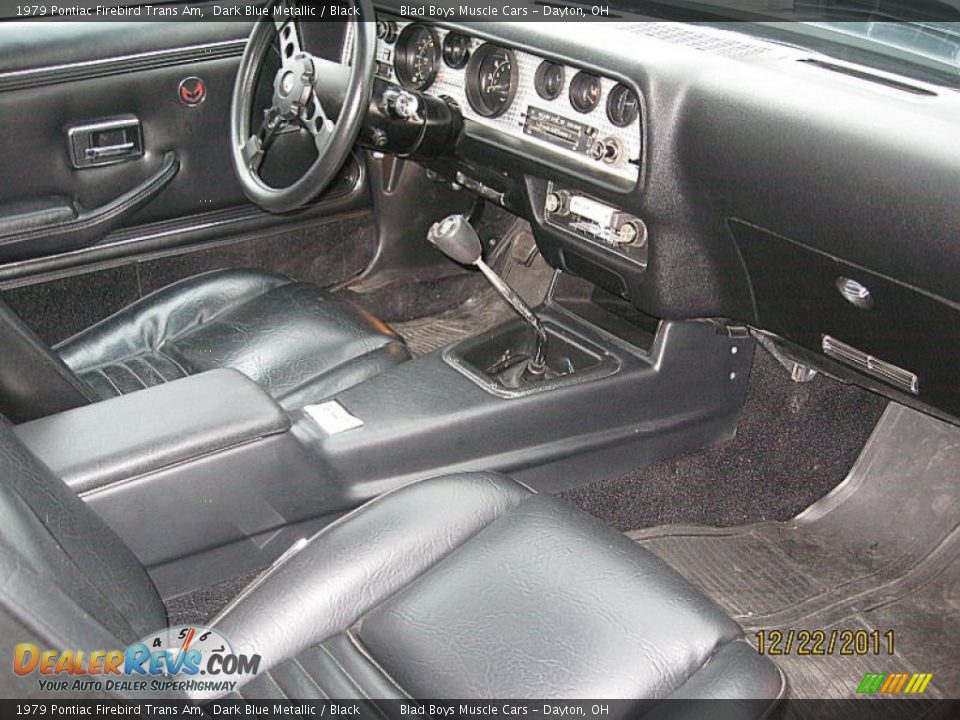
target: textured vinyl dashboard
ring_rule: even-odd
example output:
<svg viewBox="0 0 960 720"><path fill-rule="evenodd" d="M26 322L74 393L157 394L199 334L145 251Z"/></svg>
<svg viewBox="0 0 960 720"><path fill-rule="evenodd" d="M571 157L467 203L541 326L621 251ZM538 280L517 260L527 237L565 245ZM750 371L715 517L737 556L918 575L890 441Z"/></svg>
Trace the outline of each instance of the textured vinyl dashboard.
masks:
<svg viewBox="0 0 960 720"><path fill-rule="evenodd" d="M495 43L499 47L510 50L516 60L516 93L505 112L494 117L485 117L471 105L467 89L471 66L454 68L443 59L438 59L436 76L420 90L433 95L453 99L466 119L526 144L533 153L546 151L560 154L575 173L578 167L592 172L617 178L635 185L641 176L643 112L622 127L616 126L608 117L607 105L612 91L618 84L616 80L599 75L600 95L595 107L587 112L580 112L572 107L570 99L571 84L582 69L562 62L563 79L555 98L545 99L535 89L537 71L545 58ZM594 142L614 141L619 149L615 160L592 157L585 152L570 149L525 131L530 110L555 118L562 125L583 126ZM395 28L391 37L378 39L377 54L379 76L392 82L400 82L397 71L398 45L402 40L404 29L414 22L381 16ZM442 45L450 30L430 24L416 23L427 26L435 36L438 47ZM473 56L486 41L463 34L469 41L468 55ZM351 26L345 46L345 57L352 52Z"/></svg>

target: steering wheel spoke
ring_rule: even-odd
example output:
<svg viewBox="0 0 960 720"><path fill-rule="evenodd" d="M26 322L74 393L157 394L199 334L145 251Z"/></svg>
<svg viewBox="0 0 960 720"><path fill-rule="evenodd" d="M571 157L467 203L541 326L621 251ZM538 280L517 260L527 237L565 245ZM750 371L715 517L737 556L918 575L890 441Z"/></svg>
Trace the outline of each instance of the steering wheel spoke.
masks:
<svg viewBox="0 0 960 720"><path fill-rule="evenodd" d="M313 138L316 148L322 157L327 148L336 125L329 119L316 92L312 92L310 101L305 109L301 122Z"/></svg>
<svg viewBox="0 0 960 720"><path fill-rule="evenodd" d="M285 123L282 118L273 107L265 111L263 121L257 133L248 137L241 147L241 154L247 167L254 172L258 172L266 153L276 136Z"/></svg>
<svg viewBox="0 0 960 720"><path fill-rule="evenodd" d="M302 52L302 44L300 40L299 31L296 21L289 12L281 12L274 14L273 22L277 35L279 44L281 63L284 67L290 66L294 58ZM296 4L290 0L281 0L275 8L289 11Z"/></svg>
<svg viewBox="0 0 960 720"><path fill-rule="evenodd" d="M360 13L350 24L355 40L351 47L352 62L344 65L324 60L304 52L303 39L294 13L288 12L297 0L277 0L281 5L270 4L270 18L263 18L253 28L235 80L230 124L234 167L245 195L259 206L272 212L286 212L304 206L332 182L348 157L359 133L369 106L373 85L376 43L372 0L354 0ZM283 187L273 187L260 176L265 155L279 132L289 125L297 125L309 132L319 155L298 180ZM258 130L250 126L260 70L267 56L278 44L280 49L281 66L274 77L271 106Z"/></svg>

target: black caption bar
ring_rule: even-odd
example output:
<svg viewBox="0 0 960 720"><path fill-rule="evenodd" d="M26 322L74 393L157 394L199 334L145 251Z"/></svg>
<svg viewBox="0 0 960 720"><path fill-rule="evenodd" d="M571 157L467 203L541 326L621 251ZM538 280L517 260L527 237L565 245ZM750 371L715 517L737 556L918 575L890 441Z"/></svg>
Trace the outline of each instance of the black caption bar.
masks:
<svg viewBox="0 0 960 720"><path fill-rule="evenodd" d="M823 20L940 22L960 21L960 3L947 0L832 0L826 3L819 0L491 0L387 0L375 3L379 9L406 17L463 22L475 21L524 22L680 20L684 21L812 21ZM71 21L248 21L270 16L267 0L196 0L192 2L127 0L0 0L0 20L37 19ZM352 17L352 4L344 0L302 0L292 4L298 20L310 22L341 21Z"/></svg>
<svg viewBox="0 0 960 720"><path fill-rule="evenodd" d="M383 719L418 718L468 720L482 718L544 718L551 720L570 718L609 719L649 717L654 718L757 718L774 708L771 700L648 700L634 701L612 700L442 700L286 701L264 700L211 701L200 704L187 701L75 701L51 698L45 701L0 700L0 718L32 718L36 720L50 720L74 717L107 718L120 717L143 718L173 717L184 718L265 718L288 717L332 719L345 718ZM842 717L850 720L871 719L885 712L878 704L895 703L897 718L957 717L958 701L934 700L785 700L776 705L775 716L782 712L811 719Z"/></svg>

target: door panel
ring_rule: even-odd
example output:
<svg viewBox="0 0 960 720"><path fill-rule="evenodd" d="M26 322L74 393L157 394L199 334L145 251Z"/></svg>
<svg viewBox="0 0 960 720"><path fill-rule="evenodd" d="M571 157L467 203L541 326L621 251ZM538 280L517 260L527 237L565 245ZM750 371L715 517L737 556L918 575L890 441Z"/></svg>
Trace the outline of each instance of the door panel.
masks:
<svg viewBox="0 0 960 720"><path fill-rule="evenodd" d="M209 228L208 218L256 219L257 228L270 230L290 222L303 222L304 216L276 217L257 212L244 198L233 171L229 143L229 112L233 83L249 25L243 23L54 23L3 24L0 28L0 106L3 132L0 138L0 218L15 216L20 225L62 221L64 212L82 212L103 206L152 177L174 153L179 167L172 179L131 213L114 213L112 224L94 227L93 238L58 237L33 229L46 243L17 232L0 233L0 263L30 260L96 244L95 250L122 236L125 254L137 253L137 227L160 225L182 245L190 242L190 227ZM71 126L130 116L137 118L142 129L143 156L125 162L77 169L72 161L68 132ZM370 202L367 188L358 187L362 173L355 158L350 161L342 176L308 217L321 217ZM294 132L278 141L273 173L268 179L279 184L289 179L290 160L303 158L301 135ZM203 79L207 97L194 107L180 101L179 83L192 76ZM82 262L84 256L71 253L71 264ZM198 234L196 240L210 239L208 232ZM39 207L43 212L24 213Z"/></svg>

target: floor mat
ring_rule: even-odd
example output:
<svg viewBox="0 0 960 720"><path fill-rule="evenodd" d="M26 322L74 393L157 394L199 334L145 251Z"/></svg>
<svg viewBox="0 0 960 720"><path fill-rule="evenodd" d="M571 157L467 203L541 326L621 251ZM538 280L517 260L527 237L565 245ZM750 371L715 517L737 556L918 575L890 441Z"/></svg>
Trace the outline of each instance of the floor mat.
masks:
<svg viewBox="0 0 960 720"><path fill-rule="evenodd" d="M515 311L493 289L488 289L457 307L440 314L392 324L393 329L403 337L414 356L427 354L461 339L478 334L516 317ZM539 254L528 225L524 222L517 222L503 246L505 251L502 257L492 263L501 276L529 304L536 307L545 297L554 271Z"/></svg>
<svg viewBox="0 0 960 720"><path fill-rule="evenodd" d="M734 440L640 468L624 476L601 481L562 494L563 498L622 531L672 523L738 525L765 520L788 520L839 484L851 468L886 406L885 398L821 375L808 383L793 383L782 367L769 353L757 348L747 396Z"/></svg>
<svg viewBox="0 0 960 720"><path fill-rule="evenodd" d="M422 356L456 341L487 330L515 317L514 311L495 292L491 290L469 300L457 308L439 315L393 324L393 329L403 337L413 355Z"/></svg>
<svg viewBox="0 0 960 720"><path fill-rule="evenodd" d="M852 698L866 673L932 673L924 698L960 697L960 665L956 661L960 637L960 429L897 404L890 404L849 475L835 490L788 522L766 522L732 528L669 526L632 531L628 535L658 555L701 588L742 625L752 643L780 651L770 656L788 675L790 698ZM897 708L880 703L875 717L899 717Z"/></svg>

